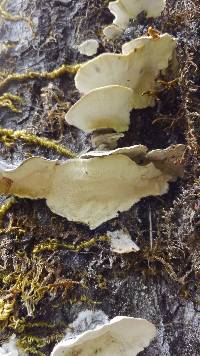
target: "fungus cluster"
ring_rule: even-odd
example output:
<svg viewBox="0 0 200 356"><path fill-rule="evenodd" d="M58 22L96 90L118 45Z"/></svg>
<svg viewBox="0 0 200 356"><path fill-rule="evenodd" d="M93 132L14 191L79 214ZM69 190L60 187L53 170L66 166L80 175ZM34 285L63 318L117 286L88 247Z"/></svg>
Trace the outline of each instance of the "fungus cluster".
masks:
<svg viewBox="0 0 200 356"><path fill-rule="evenodd" d="M76 87L83 95L79 101L69 110L65 117L68 124L75 126L84 131L96 133L100 130L107 134L108 129L118 133L122 133L128 130L130 122L130 113L132 109L140 109L155 106L155 96L152 94L155 90L157 84L156 81L161 71L167 70L169 63L173 57L176 44L176 40L168 34L160 35L149 30L149 36L145 36L133 40L127 43L122 46L122 54L104 53L81 65L75 77L75 83ZM95 140L100 145L104 137L101 131L99 140ZM120 136L116 135L116 142Z"/></svg>
<svg viewBox="0 0 200 356"><path fill-rule="evenodd" d="M83 96L71 108L65 116L67 123L93 135L92 139L93 147L100 149L99 151L90 152L77 158L71 159L64 163L44 159L37 157L27 160L17 167L6 167L0 163L0 193L9 194L32 199L46 199L47 204L52 211L70 220L86 224L92 229L113 218L118 216L119 212L126 211L134 204L144 197L161 195L168 191L169 182L181 175L182 166L177 165L177 161L183 155L184 145L173 146L165 150L158 150L149 152L147 147L140 145L115 149L118 140L129 127L131 110L155 106L155 97L148 94L154 91L159 74L167 69L175 50L176 40L168 34L161 35L151 29L148 36L135 39L123 45L121 54L107 53L102 54L80 66L75 77L75 85ZM84 51L98 46L97 40L88 40L83 43L80 50ZM119 1L115 3L125 6L125 2ZM133 14L133 7L129 7Z"/></svg>
<svg viewBox="0 0 200 356"><path fill-rule="evenodd" d="M153 17L154 18L158 17L164 9L165 7L166 0L118 0L109 2L108 7L110 11L115 17L112 24L106 27L103 32L105 36L109 39L113 39L118 36L123 29L127 26L130 19L136 19L140 13L144 12L147 18Z"/></svg>
<svg viewBox="0 0 200 356"><path fill-rule="evenodd" d="M90 356L94 355L103 356L108 356L112 355L119 356L136 356L141 351L148 346L150 342L156 335L156 329L154 325L146 320L142 319L136 319L131 317L117 316L105 324L97 326L95 329L91 330L91 329L84 332L71 338L66 338L56 345L51 354L51 356L73 356L71 355Z"/></svg>
<svg viewBox="0 0 200 356"><path fill-rule="evenodd" d="M121 54L107 53L102 54L80 66L78 70L76 66L68 67L64 66L57 71L49 74L45 73L43 77L54 78L65 72L77 72L74 83L82 96L71 108L65 116L66 122L92 135L92 144L97 150L82 154L77 158L73 157L64 163L39 157L30 158L17 166L8 166L0 162L0 194L14 195L22 198L39 199L46 199L47 204L53 212L70 220L88 225L91 229L95 229L105 222L118 216L120 212L127 211L131 206L147 196L157 196L167 193L169 186L169 182L173 181L183 174L183 167L181 161L185 149L184 145L173 145L164 150L158 149L150 152L146 146L140 145L115 149L118 141L129 128L131 111L135 109L142 109L155 106L155 98L153 94L156 88L159 75L167 70L170 62L173 58L176 45L176 40L168 34L161 35L157 32L151 30L147 35L133 40L123 45ZM146 320L122 316L118 316L108 322L107 315L97 313L101 321L92 329L74 334L58 343L52 351L51 356L72 355L89 356L95 355L104 356L117 355L134 356L147 347L156 334L155 326ZM109 3L109 9L115 17L113 24L104 29L104 34L109 38L117 37L126 26L130 18L134 19L144 10L148 18L159 16L165 5L165 0L117 0ZM111 243L111 251L118 253L127 253L139 251L139 247L133 242L128 232L121 230L116 231L106 231ZM96 40L87 40L78 47L81 54L89 56L96 54L99 45ZM16 348L15 338L11 338L9 343L0 348L0 355L18 356L20 352ZM45 147L56 147L46 141L42 141ZM80 318L71 326L80 325Z"/></svg>

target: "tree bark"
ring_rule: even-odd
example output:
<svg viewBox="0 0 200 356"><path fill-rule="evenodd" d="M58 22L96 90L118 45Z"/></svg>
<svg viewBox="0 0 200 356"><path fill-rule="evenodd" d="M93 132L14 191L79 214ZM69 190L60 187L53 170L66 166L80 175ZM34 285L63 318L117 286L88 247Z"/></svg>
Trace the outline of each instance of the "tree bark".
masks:
<svg viewBox="0 0 200 356"><path fill-rule="evenodd" d="M141 355L156 356L198 356L200 351L199 278L199 173L198 169L199 147L199 96L200 4L199 0L168 0L163 15L157 19L146 19L142 14L136 22L131 21L122 38L115 42L106 42L102 33L103 27L113 21L107 6L109 1L99 0L40 0L28 1L10 0L5 7L12 16L23 15L21 20L11 20L1 14L0 36L2 45L0 56L1 72L15 73L52 71L64 64L80 63L88 59L78 53L77 45L88 38L95 38L100 42L99 53L111 51L119 52L124 42L146 33L150 25L163 33L167 32L177 37L177 57L179 64L179 84L159 94L159 101L154 109L136 110L133 114L130 130L120 142L120 147L143 143L150 148L165 148L171 144L186 143L185 166L185 177L170 185L169 193L161 197L146 198L118 217L104 224L94 231L83 225L69 222L65 219L55 215L46 207L45 201L33 201L18 199L5 218L0 240L2 255L1 297L13 287L14 282L10 281L3 285L7 276L22 269L21 274L33 278L31 272L41 264L41 285L67 279L82 282L81 286L74 288L64 295L61 287L51 295L47 293L28 311L22 292L16 292L15 307L6 322L2 322L1 335L2 343L14 332L20 340L26 339L25 347L29 355L40 354L49 355L57 340L61 338L68 324L74 320L80 311L87 309L101 309L111 318L118 315L146 318L155 324L158 330L157 337ZM6 108L0 108L0 127L16 130L26 130L34 134L54 140L78 153L91 149L90 137L79 130L65 124L66 102L72 104L80 97L74 85L73 75L66 74L54 80L38 79L22 81L14 81L1 90L1 94L10 92L23 98L23 104L15 103L23 112L16 113ZM140 252L121 256L115 254L111 251L107 242L99 242L78 252L67 249L47 250L38 255L33 255L34 248L39 244L54 240L61 244L79 244L92 238L100 236L117 229L127 229L140 248ZM28 157L38 155L48 158L66 160L63 156L52 150L18 140L10 147L0 140L0 156L2 161L17 164ZM25 320L25 327L21 330L12 324L13 316L15 320ZM42 338L47 342L41 347L37 341L27 341L27 336ZM4 230L11 219L18 232ZM150 226L152 222L153 245L150 242ZM49 326L41 326L40 322L47 322ZM1 197L2 204L7 198ZM32 24L27 21L30 16ZM19 229L25 231L20 234Z"/></svg>

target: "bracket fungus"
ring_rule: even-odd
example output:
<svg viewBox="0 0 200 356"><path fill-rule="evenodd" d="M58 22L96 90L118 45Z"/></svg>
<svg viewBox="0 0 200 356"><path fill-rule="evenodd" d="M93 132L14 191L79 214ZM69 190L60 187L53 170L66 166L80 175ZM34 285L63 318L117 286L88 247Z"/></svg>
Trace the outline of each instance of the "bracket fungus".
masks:
<svg viewBox="0 0 200 356"><path fill-rule="evenodd" d="M148 151L147 147L143 145L138 145L120 148L108 151L92 151L82 154L80 158L86 158L101 157L113 155L117 155L121 154L126 156L137 163L143 165L153 163L157 169L159 169L164 173L171 176L172 180L173 180L184 175L184 166L183 159L185 151L185 145L181 144L176 145L172 145L165 149L159 149Z"/></svg>
<svg viewBox="0 0 200 356"><path fill-rule="evenodd" d="M89 356L95 355L104 356L108 356L112 355L119 356L136 356L141 351L148 346L152 340L156 335L156 329L153 324L144 319L136 319L131 317L117 316L104 325L98 326L93 330L89 330L71 339L65 339L56 345L51 354L51 356L74 356L72 355Z"/></svg>
<svg viewBox="0 0 200 356"><path fill-rule="evenodd" d="M77 102L72 107L67 113L65 117L68 124L75 126L82 130L86 132L92 132L96 130L103 129L113 129L117 132L122 132L127 131L130 123L130 111L132 110L133 92L130 88L125 87L117 85L112 85L104 87L95 89L91 91L85 95Z"/></svg>
<svg viewBox="0 0 200 356"><path fill-rule="evenodd" d="M23 162L20 166L14 168L0 165L0 193L9 195L11 194L19 197L35 199L46 199L48 207L55 213L66 218L71 221L86 223L92 229L94 229L103 223L117 216L119 212L127 211L130 207L144 197L149 196L155 196L164 194L168 191L169 183L177 177L176 169L173 170L173 164L165 173L165 165L166 157L160 161L156 156L152 161L142 153L147 149L143 146L135 147L124 148L108 152L90 153L91 157L75 159L71 159L63 163L56 161L45 160L39 157L31 158ZM144 162L138 162L144 155ZM156 169L156 165L161 167Z"/></svg>
<svg viewBox="0 0 200 356"><path fill-rule="evenodd" d="M109 2L108 9L109 7L110 12L114 15L115 19L113 20L113 24L122 29L123 29L128 25L130 17L126 9L123 4L120 0L116 0L118 1L113 1Z"/></svg>
<svg viewBox="0 0 200 356"><path fill-rule="evenodd" d="M170 35L166 33L166 34L155 36L145 36L138 39L134 40L123 46L123 54L108 53L104 53L81 65L75 77L75 84L77 88L81 93L86 94L92 90L103 87L113 85L119 85L133 89L133 108L138 109L144 108L155 105L155 97L152 95L144 95L145 93L152 92L155 88L157 79L161 71L166 70L173 57L176 45L176 40Z"/></svg>
<svg viewBox="0 0 200 356"><path fill-rule="evenodd" d="M128 25L129 19L136 19L138 15L142 12L145 12L147 18L152 17L156 18L156 17L160 16L165 7L166 0L116 0L118 1L114 1L110 2L108 7L110 11L115 17L113 23L118 26L122 28L124 28Z"/></svg>
<svg viewBox="0 0 200 356"><path fill-rule="evenodd" d="M99 45L98 41L94 39L90 39L88 40L87 40L80 44L78 47L79 52L84 55L88 56L92 56L96 54L98 49Z"/></svg>
<svg viewBox="0 0 200 356"><path fill-rule="evenodd" d="M92 151L85 153L84 153L79 157L83 158L87 158L102 157L108 156L121 154L126 156L133 160L137 161L142 159L142 162L148 151L148 149L146 146L142 145L135 145L133 146L125 147L107 151L101 151L95 150L97 151Z"/></svg>

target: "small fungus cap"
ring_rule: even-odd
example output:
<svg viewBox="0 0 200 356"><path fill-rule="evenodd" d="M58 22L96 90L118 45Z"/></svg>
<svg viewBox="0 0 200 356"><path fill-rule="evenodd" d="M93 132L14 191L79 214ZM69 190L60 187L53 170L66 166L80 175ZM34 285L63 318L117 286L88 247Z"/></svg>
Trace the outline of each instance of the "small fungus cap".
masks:
<svg viewBox="0 0 200 356"><path fill-rule="evenodd" d="M93 90L81 98L68 112L65 117L68 124L75 126L80 129L86 132L92 132L99 129L113 129L117 132L122 132L127 131L130 123L130 116L129 114L132 108L133 96L133 91L129 88L124 87L116 85L114 86L109 86L96 89Z"/></svg>
<svg viewBox="0 0 200 356"><path fill-rule="evenodd" d="M128 13L127 12L126 8L124 6L121 1L117 0L118 1L113 1L109 3L108 7L110 11L115 17L114 21L113 19L113 24L119 27L120 28L124 29L128 25L130 17Z"/></svg>
<svg viewBox="0 0 200 356"><path fill-rule="evenodd" d="M95 354L102 356L109 356L113 355L118 356L135 356L146 347L147 347L156 334L156 329L154 325L146 320L142 319L136 319L131 317L117 316L108 323L93 330L89 330L85 332L73 339L64 340L57 344L51 354L51 356L72 356L76 354L83 356L91 356Z"/></svg>
<svg viewBox="0 0 200 356"><path fill-rule="evenodd" d="M116 148L118 144L119 139L123 138L125 134L121 133L112 132L110 133L104 132L104 130L101 131L103 132L98 131L94 132L91 137L92 148L98 149L101 150L107 150L107 149L111 150Z"/></svg>
<svg viewBox="0 0 200 356"><path fill-rule="evenodd" d="M109 40L114 40L119 37L120 37L122 33L122 29L119 27L113 24L107 26L103 29L103 33L105 37Z"/></svg>
<svg viewBox="0 0 200 356"><path fill-rule="evenodd" d="M98 49L99 45L98 41L94 39L90 39L88 40L87 40L80 44L78 47L79 52L84 55L88 56L92 56L96 54Z"/></svg>
<svg viewBox="0 0 200 356"><path fill-rule="evenodd" d="M155 17L153 18L160 16L162 11L163 11L165 6L166 0L118 0L113 2L113 1L109 3L109 9L111 13L115 16L113 23L118 26L124 28L126 27L129 21L129 19L136 19L139 14L144 11L145 12L147 17Z"/></svg>

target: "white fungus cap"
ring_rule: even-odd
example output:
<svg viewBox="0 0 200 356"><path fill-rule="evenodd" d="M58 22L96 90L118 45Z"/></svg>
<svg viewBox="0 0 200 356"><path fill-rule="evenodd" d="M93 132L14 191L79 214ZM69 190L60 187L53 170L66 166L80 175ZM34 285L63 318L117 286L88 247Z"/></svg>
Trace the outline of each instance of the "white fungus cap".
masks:
<svg viewBox="0 0 200 356"><path fill-rule="evenodd" d="M33 199L40 199L45 198L50 209L55 213L66 218L71 221L81 222L87 224L92 229L96 228L104 222L118 216L118 213L127 210L142 198L150 195L154 196L163 194L167 192L169 187L168 183L171 179L170 174L164 174L151 163L144 165L137 164L128 157L122 154L113 154L102 157L98 157L86 159L72 159L62 164L56 161L50 161L39 158L32 158L26 161L20 166L13 170L5 171L0 171L0 192Z"/></svg>
<svg viewBox="0 0 200 356"><path fill-rule="evenodd" d="M153 17L155 18L161 15L161 13L164 9L166 4L166 0L119 0L123 5L130 17L134 19L135 18L142 12L145 11L147 17Z"/></svg>
<svg viewBox="0 0 200 356"><path fill-rule="evenodd" d="M96 54L99 47L99 44L97 40L93 39L88 39L90 40L87 40L80 44L78 47L79 52L84 55L88 56L92 56Z"/></svg>
<svg viewBox="0 0 200 356"><path fill-rule="evenodd" d="M135 356L146 347L150 344L151 340L156 336L156 329L153 324L144 319L136 319L131 317L117 316L108 323L93 330L89 330L72 339L62 341L56 345L51 354L51 356L71 356L75 355L84 356L91 356L95 355L102 356Z"/></svg>
<svg viewBox="0 0 200 356"><path fill-rule="evenodd" d="M166 0L116 0L118 1L113 1L109 3L109 9L111 13L115 16L113 23L118 26L122 28L126 27L129 21L129 19L136 19L139 14L144 11L145 12L147 17L155 17L153 18L160 16L162 11L163 11L166 3Z"/></svg>
<svg viewBox="0 0 200 356"><path fill-rule="evenodd" d="M81 222L87 224L92 230L111 219L117 217L119 212L127 211L134 204L144 197L149 196L155 196L165 194L168 190L170 181L175 180L179 174L183 172L183 163L177 163L184 151L184 145L175 145L165 150L153 151L146 153L147 148L144 146L136 146L109 151L101 152L93 152L86 154L84 158L74 159L69 160L63 163L56 161L46 160L39 157L31 158L23 162L20 166L13 168L8 168L0 164L0 193L26 198L37 199L41 199L45 198L50 209L55 213L66 218L71 221Z"/></svg>
<svg viewBox="0 0 200 356"><path fill-rule="evenodd" d="M113 24L114 24L120 28L124 29L128 25L130 17L128 13L127 12L126 8L124 6L121 1L118 0L116 1L109 2L109 3L108 7L110 11L115 17L114 21L113 19Z"/></svg>
<svg viewBox="0 0 200 356"><path fill-rule="evenodd" d="M148 49L151 51L153 47L154 46L157 39L153 39L152 37L148 36L144 36L137 38L123 44L122 47L122 53L123 55L127 55L134 51L136 52L136 51L145 46L150 46L152 47ZM166 35L160 35L161 41L163 37L164 36ZM170 36L169 34L168 36Z"/></svg>
<svg viewBox="0 0 200 356"><path fill-rule="evenodd" d="M89 61L83 64L78 71L75 77L75 85L80 92L85 94L94 89L110 85L119 85L133 89L133 108L146 108L146 107L155 105L155 97L148 95L142 95L146 92L151 91L155 88L155 82L161 71L167 68L172 57L176 46L176 42L174 38L168 34L164 34L156 38L150 37L142 37L135 42L131 42L125 46L123 46L123 51L128 51L128 54L124 54L104 53ZM133 46L133 50L126 49L131 46Z"/></svg>
<svg viewBox="0 0 200 356"><path fill-rule="evenodd" d="M68 124L75 126L80 129L86 132L92 132L99 129L113 129L117 132L123 132L128 130L130 122L130 112L132 109L133 103L133 93L132 89L116 85L112 85L114 86L109 86L95 89L90 92L84 96L78 101L72 107L66 114L65 119Z"/></svg>
<svg viewBox="0 0 200 356"><path fill-rule="evenodd" d="M184 172L184 168L183 159L185 151L185 144L178 144L176 145L172 145L164 149L159 149L153 150L148 152L148 148L143 145L136 145L127 147L119 148L113 150L105 151L99 151L97 150L84 153L80 156L81 158L104 157L104 156L122 154L130 158L136 162L141 164L154 163L155 167L159 169L164 173L169 174L170 176L175 178L183 176Z"/></svg>
<svg viewBox="0 0 200 356"><path fill-rule="evenodd" d="M99 151L97 150L84 153L79 156L82 158L86 158L103 157L113 155L117 155L121 154L126 156L132 159L133 160L137 161L141 159L144 160L148 151L148 149L146 146L142 145L136 145L132 146L119 148L113 150L105 151Z"/></svg>

